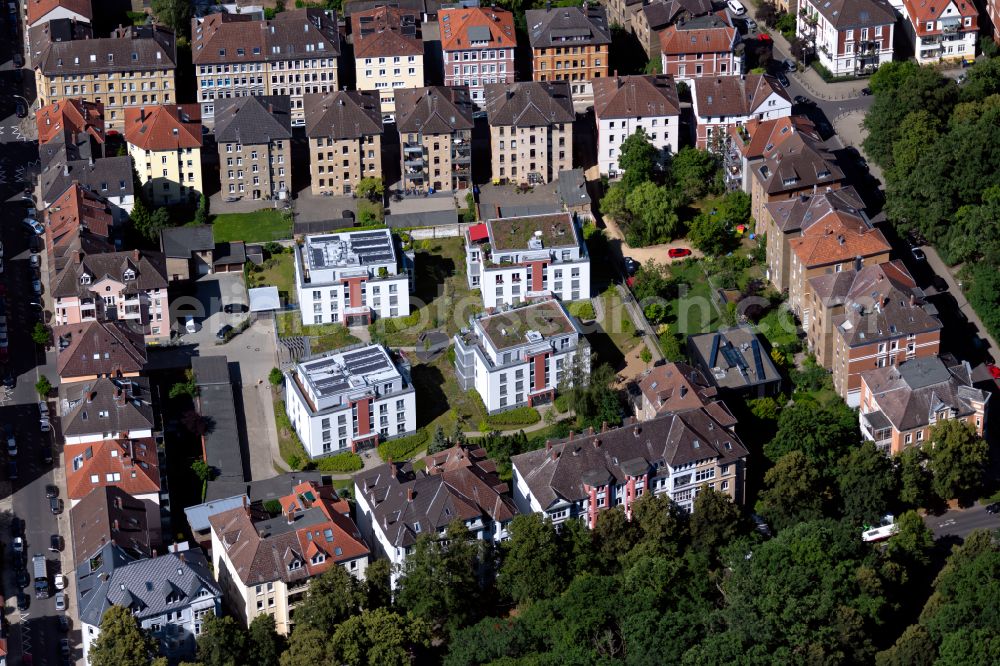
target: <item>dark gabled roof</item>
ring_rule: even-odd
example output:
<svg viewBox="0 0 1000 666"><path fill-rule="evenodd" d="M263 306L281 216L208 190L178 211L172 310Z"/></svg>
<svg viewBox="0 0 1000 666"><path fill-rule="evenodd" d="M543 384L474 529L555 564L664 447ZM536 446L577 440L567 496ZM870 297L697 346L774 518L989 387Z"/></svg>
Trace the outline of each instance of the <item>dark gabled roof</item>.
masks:
<svg viewBox="0 0 1000 666"><path fill-rule="evenodd" d="M103 278L110 278L125 283L124 291L128 294L157 289L166 289L167 285L165 258L162 253L133 250L120 252L111 252L73 257L55 277L50 288L54 298L62 298L75 296L83 298L93 297L92 287ZM124 281L124 274L131 269L135 274L135 279ZM90 277L89 283L84 284L82 280L85 275Z"/></svg>
<svg viewBox="0 0 1000 666"><path fill-rule="evenodd" d="M137 373L143 369L147 359L143 335L121 322L90 321L54 327L53 332L59 350L57 364L59 377L77 377L93 375L111 375Z"/></svg>
<svg viewBox="0 0 1000 666"><path fill-rule="evenodd" d="M164 255L169 258L178 258L189 259L194 252L204 252L213 250L215 246L212 225L196 225L193 226L170 227L162 230L160 246Z"/></svg>
<svg viewBox="0 0 1000 666"><path fill-rule="evenodd" d="M668 75L637 75L621 77L616 76L594 79L592 83L594 88L595 114L596 118L631 118L657 116L680 115L680 104L677 91L672 77Z"/></svg>
<svg viewBox="0 0 1000 666"><path fill-rule="evenodd" d="M91 160L73 160L67 159L65 147L56 148L50 145L42 147L39 151L42 170L39 178L42 200L47 203L51 203L77 182L92 193L104 198L134 196L133 170L130 157L126 156L107 157ZM52 152L48 152L47 148L53 148Z"/></svg>
<svg viewBox="0 0 1000 666"><path fill-rule="evenodd" d="M559 196L563 204L568 207L583 206L589 206L591 202L591 198L587 188L587 184L585 174L583 169L577 168L578 169L565 170L560 172L557 179Z"/></svg>
<svg viewBox="0 0 1000 666"><path fill-rule="evenodd" d="M525 11L525 17L531 48L536 49L570 46L574 47L610 44L612 40L605 8L598 6L590 6L585 8L577 7L565 7L549 9L537 9Z"/></svg>
<svg viewBox="0 0 1000 666"><path fill-rule="evenodd" d="M653 30L658 30L672 23L682 15L692 16L690 17L706 15L713 9L711 0L657 0L646 5L642 9L649 27Z"/></svg>
<svg viewBox="0 0 1000 666"><path fill-rule="evenodd" d="M202 436L206 462L214 469L216 479L223 482L244 482L248 480L247 462L244 458L236 411L232 380L230 375L227 357L223 356L193 357L191 365L199 390L197 401L199 413L212 421L212 428Z"/></svg>
<svg viewBox="0 0 1000 666"><path fill-rule="evenodd" d="M828 20L831 25L839 31L848 29L889 25L893 24L896 19L896 13L886 0L807 0L809 4ZM942 5L949 4L943 1Z"/></svg>
<svg viewBox="0 0 1000 666"><path fill-rule="evenodd" d="M259 21L245 15L219 13L192 19L192 51L194 64L285 61L306 58L337 58L341 52L336 11L313 8L282 11L269 21Z"/></svg>
<svg viewBox="0 0 1000 666"><path fill-rule="evenodd" d="M717 389L708 382L700 371L686 363L668 363L652 368L638 380L638 389L654 407L657 412L677 411L705 406L717 397ZM728 426L733 424L723 424Z"/></svg>
<svg viewBox="0 0 1000 666"><path fill-rule="evenodd" d="M495 463L487 458L485 450L468 447L454 447L443 452L427 457L425 471L416 472L411 463L387 463L354 475L354 482L360 493L357 501L366 503L371 510L373 525L383 532L392 545L402 547L412 545L421 532L435 533L455 519L468 520L483 517L502 523L511 520L517 511L508 493L508 487L497 476Z"/></svg>
<svg viewBox="0 0 1000 666"><path fill-rule="evenodd" d="M60 389L63 399L69 403L69 409L63 415L62 424L63 434L68 437L110 432L114 434L153 429L154 419L149 382L144 376L118 379L104 378L62 385ZM107 416L101 416L101 412L106 412Z"/></svg>
<svg viewBox="0 0 1000 666"><path fill-rule="evenodd" d="M173 31L159 25L145 25L120 28L107 38L79 39L68 41L43 41L42 50L35 60L36 66L45 76L68 76L117 72L173 70L177 67L176 45Z"/></svg>
<svg viewBox="0 0 1000 666"><path fill-rule="evenodd" d="M473 126L473 109L468 86L431 86L420 88L394 90L398 128L401 133L448 134L458 130L471 130Z"/></svg>
<svg viewBox="0 0 1000 666"><path fill-rule="evenodd" d="M573 123L575 119L570 85L567 81L549 82L529 81L511 84L502 83L488 84L484 87L485 107L490 126L538 127L569 123Z"/></svg>
<svg viewBox="0 0 1000 666"><path fill-rule="evenodd" d="M421 22L420 13L416 11L385 6L381 6L370 10L354 13L350 18L354 46L355 58L363 58L423 55L424 51L421 35Z"/></svg>
<svg viewBox="0 0 1000 666"><path fill-rule="evenodd" d="M863 219L864 202L853 186L835 190L825 190L812 194L805 194L789 199L785 199L765 204L777 227L785 234L805 230L832 215L843 214Z"/></svg>
<svg viewBox="0 0 1000 666"><path fill-rule="evenodd" d="M809 188L831 186L844 180L844 173L837 163L835 154L820 142L804 132L795 131L784 135L770 149L766 149L761 164L755 165L752 169L753 176L760 180L765 193L769 195L791 191L800 191Z"/></svg>
<svg viewBox="0 0 1000 666"><path fill-rule="evenodd" d="M526 482L529 491L544 508L559 501L576 502L589 497L584 485L624 484L629 476L658 475L664 464L673 468L708 460L716 460L723 464L745 458L749 452L732 430L721 423L703 407L659 416L651 420L602 432L595 432L556 442L544 448L513 456L511 462L518 475Z"/></svg>
<svg viewBox="0 0 1000 666"><path fill-rule="evenodd" d="M233 142L249 145L266 144L276 140L286 140L291 138L290 102L288 95L237 97L216 100L214 132L218 143Z"/></svg>
<svg viewBox="0 0 1000 666"><path fill-rule="evenodd" d="M118 487L104 486L93 490L70 509L69 515L73 544L73 552L77 566L94 555L106 545L113 542L134 557L145 558L153 556L153 551L161 547L160 522L158 507L147 507L144 502L133 497Z"/></svg>
<svg viewBox="0 0 1000 666"><path fill-rule="evenodd" d="M383 128L378 91L336 91L325 94L308 94L303 97L306 136L310 138L355 139L383 133Z"/></svg>
<svg viewBox="0 0 1000 666"><path fill-rule="evenodd" d="M778 82L776 78L768 74L749 74L743 77L727 76L714 78L704 77L695 79L693 84L694 90L693 94L696 117L729 117L750 116L758 111L772 95L776 95L788 103L790 112L791 99L786 91Z"/></svg>

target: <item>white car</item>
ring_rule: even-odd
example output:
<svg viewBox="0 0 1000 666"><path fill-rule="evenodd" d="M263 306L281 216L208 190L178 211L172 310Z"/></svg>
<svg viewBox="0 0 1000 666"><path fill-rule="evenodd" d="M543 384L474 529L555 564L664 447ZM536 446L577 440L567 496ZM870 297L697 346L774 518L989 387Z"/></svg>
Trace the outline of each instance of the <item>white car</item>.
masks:
<svg viewBox="0 0 1000 666"><path fill-rule="evenodd" d="M746 10L743 4L737 0L727 0L727 6L733 15L740 16L746 13Z"/></svg>
<svg viewBox="0 0 1000 666"><path fill-rule="evenodd" d="M66 586L66 577L62 574L56 574L54 577L55 586L57 590L64 590Z"/></svg>
<svg viewBox="0 0 1000 666"><path fill-rule="evenodd" d="M51 431L51 424L49 420L43 417L40 421L40 432L47 432Z"/></svg>
<svg viewBox="0 0 1000 666"><path fill-rule="evenodd" d="M40 254L31 254L29 260L29 264L32 269L38 269L40 266Z"/></svg>
<svg viewBox="0 0 1000 666"><path fill-rule="evenodd" d="M49 410L48 405L46 401L39 401L38 405L41 418L48 419L49 415Z"/></svg>
<svg viewBox="0 0 1000 666"><path fill-rule="evenodd" d="M24 541L22 537L19 536L14 538L13 543L13 550L18 553L24 552Z"/></svg>
<svg viewBox="0 0 1000 666"><path fill-rule="evenodd" d="M65 592L60 591L55 594L55 607L57 611L66 611L66 601Z"/></svg>

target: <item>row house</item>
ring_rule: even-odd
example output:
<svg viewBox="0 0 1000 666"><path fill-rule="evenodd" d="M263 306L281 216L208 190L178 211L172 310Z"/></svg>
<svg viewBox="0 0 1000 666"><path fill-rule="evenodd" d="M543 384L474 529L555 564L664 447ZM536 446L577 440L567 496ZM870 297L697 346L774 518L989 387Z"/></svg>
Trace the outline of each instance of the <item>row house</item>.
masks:
<svg viewBox="0 0 1000 666"><path fill-rule="evenodd" d="M636 418L641 421L651 420L661 414L705 407L717 403L725 409L725 404L718 400L718 389L707 380L701 371L685 362L670 362L648 369L636 382L630 391L633 401L633 410ZM717 421L722 416L721 412L716 414Z"/></svg>
<svg viewBox="0 0 1000 666"><path fill-rule="evenodd" d="M810 44L817 59L833 76L867 76L874 72L880 65L893 60L895 12L887 0L801 0L796 27L796 32L799 38Z"/></svg>
<svg viewBox="0 0 1000 666"><path fill-rule="evenodd" d="M749 326L743 325L687 337L687 355L693 366L701 372L703 378L722 395L733 395L745 399L777 395L781 387L781 375L770 356L763 347L760 336Z"/></svg>
<svg viewBox="0 0 1000 666"><path fill-rule="evenodd" d="M630 28L633 23L633 18L635 14L641 11L645 0L604 0L601 4L606 8L608 23L612 26L618 26L624 29Z"/></svg>
<svg viewBox="0 0 1000 666"><path fill-rule="evenodd" d="M616 178L619 172L620 147L628 137L641 130L649 143L659 151L660 160L664 163L679 150L679 132L680 104L676 87L673 78L667 75L637 75L620 77L616 75L594 81L594 108L598 137L598 163L601 175Z"/></svg>
<svg viewBox="0 0 1000 666"><path fill-rule="evenodd" d="M295 246L295 278L303 325L338 323L349 325L368 325L376 318L404 317L409 315L409 295L412 290L413 256L403 252L388 229L305 236L303 243Z"/></svg>
<svg viewBox="0 0 1000 666"><path fill-rule="evenodd" d="M665 495L687 512L692 512L696 495L707 487L726 494L738 505L744 502L745 469L748 452L731 425L726 426L702 407L658 416L651 420L597 432L592 429L560 441L549 441L544 448L512 456L514 501L520 513L539 513L557 525L572 520L579 520L590 529L595 528L603 511L620 506L630 520L635 502L645 494Z"/></svg>
<svg viewBox="0 0 1000 666"><path fill-rule="evenodd" d="M760 158L747 165L750 176L751 212L753 219L760 221L764 219L766 204L811 193L819 189L839 189L847 178L839 166L833 153L823 145L817 134L809 132L789 131L771 136L777 141L765 145L763 154Z"/></svg>
<svg viewBox="0 0 1000 666"><path fill-rule="evenodd" d="M192 57L197 77L198 101L201 105L204 122L210 127L214 126L216 100L234 97L288 95L292 125L302 125L304 121L304 95L312 93L326 93L338 90L338 62L342 50L335 11L312 8L280 12L271 20L255 20L247 14L218 13L192 19Z"/></svg>
<svg viewBox="0 0 1000 666"><path fill-rule="evenodd" d="M128 152L143 188L146 200L156 206L187 203L197 199L203 191L201 160L202 128L198 104L146 106L125 109L124 137L128 145Z"/></svg>
<svg viewBox="0 0 1000 666"><path fill-rule="evenodd" d="M113 543L130 558L139 559L154 557L162 550L161 518L158 506L149 507L117 486L106 485L94 489L72 507L68 512L73 549L73 566L77 567L100 554L107 544Z"/></svg>
<svg viewBox="0 0 1000 666"><path fill-rule="evenodd" d="M94 320L105 321L121 321L142 331L147 344L155 344L169 340L170 326L165 260L162 253L135 250L124 252L108 252L97 254L73 253L64 267L50 277L50 290L53 301L53 326L62 325Z"/></svg>
<svg viewBox="0 0 1000 666"><path fill-rule="evenodd" d="M305 95L305 131L309 146L311 192L315 195L351 196L363 178L382 178L382 142L383 128L382 109L377 92L361 90Z"/></svg>
<svg viewBox="0 0 1000 666"><path fill-rule="evenodd" d="M293 488L290 494L278 498L282 511L273 517L259 504L248 503L244 494L244 505L210 515L212 564L221 588L226 609L247 626L259 615L272 616L278 634L289 635L294 625L294 610L306 596L311 582L333 567L340 566L357 580L364 580L369 560L369 549L350 515L350 504L339 497L332 486L305 481Z"/></svg>
<svg viewBox="0 0 1000 666"><path fill-rule="evenodd" d="M53 328L53 334L58 352L56 368L61 381L65 383L93 380L102 377L135 377L140 375L147 361L146 346L142 335L120 322L89 321Z"/></svg>
<svg viewBox="0 0 1000 666"><path fill-rule="evenodd" d="M574 99L581 102L593 98L592 81L609 75L611 34L604 7L586 5L582 7L565 7L550 9L533 9L525 12L525 16L532 55L532 72L534 81L569 81Z"/></svg>
<svg viewBox="0 0 1000 666"><path fill-rule="evenodd" d="M90 0L23 0L26 28L32 28L53 20L66 19L87 23L91 22L93 18L93 11Z"/></svg>
<svg viewBox="0 0 1000 666"><path fill-rule="evenodd" d="M883 233L872 226L867 217L858 212L852 213L840 209L821 221L806 228L799 237L788 240L790 260L789 271L789 307L800 319L803 329L808 331L811 323L813 297L810 281L815 276L837 273L850 268L859 269L866 266L888 262L891 248Z"/></svg>
<svg viewBox="0 0 1000 666"><path fill-rule="evenodd" d="M553 296L565 301L590 298L590 258L576 221L569 212L518 217L498 218L473 225L465 231L466 268L470 289L480 289L484 306L488 310L540 297Z"/></svg>
<svg viewBox="0 0 1000 666"><path fill-rule="evenodd" d="M549 183L556 179L561 171L571 169L573 161L573 126L575 116L569 82L541 82L532 81L510 84L487 84L484 105L489 123L492 154L492 175L494 183L507 182L537 184Z"/></svg>
<svg viewBox="0 0 1000 666"><path fill-rule="evenodd" d="M66 446L82 444L92 444L114 439L129 441L154 441L154 417L149 379L140 377L101 377L94 380L61 385L60 390L62 430ZM150 463L152 459L140 451L143 459ZM71 457L66 456L66 465L70 467Z"/></svg>
<svg viewBox="0 0 1000 666"><path fill-rule="evenodd" d="M960 362L949 356L943 357L935 355L905 361L897 366L884 367L864 372L861 377L859 420L862 434L866 440L871 441L884 453L896 455L913 446L933 445L931 430L935 425L951 420L957 420L967 423L979 437L985 437L987 404L991 396L990 392L973 387L972 368L966 360Z"/></svg>
<svg viewBox="0 0 1000 666"><path fill-rule="evenodd" d="M41 107L35 114L39 148L41 152L57 151L70 160L86 160L104 158L106 141L103 103L92 102L81 98L68 98Z"/></svg>
<svg viewBox="0 0 1000 666"><path fill-rule="evenodd" d="M311 459L333 454L372 447L388 439L413 433L416 429L416 400L408 363L382 345L358 345L329 352L301 362L285 375L287 416Z"/></svg>
<svg viewBox="0 0 1000 666"><path fill-rule="evenodd" d="M107 204L77 183L70 187L44 210L45 228L45 246L48 257L48 267L51 274L58 274L75 253L101 253L114 251L112 236L115 229L115 220Z"/></svg>
<svg viewBox="0 0 1000 666"><path fill-rule="evenodd" d="M108 38L82 38L73 31L64 40L56 30L60 26L49 23L35 29L41 37L32 41L31 54L39 103L43 106L69 98L80 98L103 105L106 130L122 131L125 124L125 110L151 105L176 103L175 73L177 66L177 51L174 33L158 24L117 28Z"/></svg>
<svg viewBox="0 0 1000 666"><path fill-rule="evenodd" d="M696 148L721 152L725 149L726 140L732 127L742 128L749 120L767 121L791 116L792 101L787 92L772 75L765 74L749 74L744 77L702 77L692 81L692 103L696 126Z"/></svg>
<svg viewBox="0 0 1000 666"><path fill-rule="evenodd" d="M891 261L812 278L809 285L812 296L810 325L807 331L807 343L816 354L817 361L833 372L834 389L851 407L858 406L862 373L870 369L898 365L908 360L935 355L939 350L942 325L935 308L925 300L915 281L900 261Z"/></svg>
<svg viewBox="0 0 1000 666"><path fill-rule="evenodd" d="M469 326L455 336L455 363L459 384L464 391L476 390L490 414L522 406L548 403L555 398L556 390L573 381L575 366L585 375L590 371L590 348L577 322L559 301L548 299L492 314L483 314L470 318Z"/></svg>
<svg viewBox="0 0 1000 666"><path fill-rule="evenodd" d="M485 102L485 87L489 84L513 84L515 79L515 64L516 38L513 13L498 7L469 7L453 6L439 10L438 17L444 72L444 82L446 86L467 86L473 103L481 107Z"/></svg>
<svg viewBox="0 0 1000 666"><path fill-rule="evenodd" d="M473 107L468 87L431 86L423 88L395 90L396 108L401 110L396 119L401 145L402 186L404 190L422 192L442 192L467 189L472 186L472 151Z"/></svg>
<svg viewBox="0 0 1000 666"><path fill-rule="evenodd" d="M215 106L215 137L218 149L221 190L231 196L246 197L252 200L288 198L291 188L291 119L288 95L273 96L251 96L218 100Z"/></svg>
<svg viewBox="0 0 1000 666"><path fill-rule="evenodd" d="M649 59L660 58L661 54L659 33L671 25L681 22L686 22L696 17L705 16L713 12L713 6L711 0L655 0L651 2L643 3L640 10L632 13L631 28L644 50Z"/></svg>
<svg viewBox="0 0 1000 666"><path fill-rule="evenodd" d="M790 291L791 246L790 241L801 237L811 227L838 218L862 220L861 224L871 225L864 211L865 205L857 191L852 186L839 189L824 189L767 204L763 218L758 221L757 233L766 235L766 277L779 292Z"/></svg>
<svg viewBox="0 0 1000 666"><path fill-rule="evenodd" d="M103 571L97 575L88 575L92 565L90 561L80 564L77 569L78 588L77 593L84 659L87 664L89 652L100 635L102 618L109 606L116 605L129 610L136 623L153 641L159 654L175 662L190 658L196 653L196 641L208 616L222 613L222 593L205 556L200 550L178 550L148 559L130 560L116 554L121 551L113 548L106 551L110 571ZM103 552L97 559L104 561Z"/></svg>
<svg viewBox="0 0 1000 666"><path fill-rule="evenodd" d="M118 437L116 433L110 433L111 438L65 445L64 456L66 467L66 493L72 507L96 489L112 486L120 489L148 507L158 506L160 502L161 480L159 455L156 442L153 438L132 438ZM101 397L97 397L91 402L85 402L80 415L89 413L95 427L99 427L102 419L109 421L110 417L102 417ZM125 397L111 396L120 403Z"/></svg>
<svg viewBox="0 0 1000 666"><path fill-rule="evenodd" d="M673 76L676 81L686 81L703 77L740 76L743 72L743 44L739 33L723 11L676 22L659 32L662 73Z"/></svg>
<svg viewBox="0 0 1000 666"><path fill-rule="evenodd" d="M393 585L404 570L407 558L422 533L438 539L453 521L459 520L476 539L495 544L507 539L507 528L518 512L510 496L508 485L500 479L495 462L487 458L486 450L469 446L455 446L423 458L424 467L418 470L413 462L389 462L354 475L354 494L358 526L375 551L389 559L392 565L392 579Z"/></svg>
<svg viewBox="0 0 1000 666"><path fill-rule="evenodd" d="M741 190L749 194L753 187L753 167L763 160L766 154L770 153L774 146L792 133L800 132L805 134L815 142L822 143L822 138L812 121L804 116L796 115L763 122L751 117L744 125L728 125L728 134L723 145L722 159L724 178L728 190Z"/></svg>
<svg viewBox="0 0 1000 666"><path fill-rule="evenodd" d="M976 5L970 0L892 0L893 7L903 16L902 27L918 64L932 64L965 60L970 61L975 60L979 28L978 22L979 14Z"/></svg>
<svg viewBox="0 0 1000 666"><path fill-rule="evenodd" d="M424 86L424 47L420 29L420 15L416 11L394 7L381 6L370 10L352 14L351 21L355 63L356 89L360 91L376 91L380 99L381 112L385 121L392 122L395 117L395 98L393 90L397 88L418 88Z"/></svg>
<svg viewBox="0 0 1000 666"><path fill-rule="evenodd" d="M128 156L79 159L68 159L65 145L51 151L52 146L41 146L39 150L40 156L40 171L38 181L38 197L39 209L49 206L74 186L79 186L108 206L116 225L124 224L135 205L135 192L132 159Z"/></svg>

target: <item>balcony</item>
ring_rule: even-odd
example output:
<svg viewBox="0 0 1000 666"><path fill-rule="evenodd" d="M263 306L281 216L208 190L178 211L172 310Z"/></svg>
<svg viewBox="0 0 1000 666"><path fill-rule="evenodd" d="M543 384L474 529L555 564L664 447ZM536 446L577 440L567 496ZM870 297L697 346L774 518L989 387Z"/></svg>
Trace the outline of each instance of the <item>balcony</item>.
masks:
<svg viewBox="0 0 1000 666"><path fill-rule="evenodd" d="M862 433L865 439L874 442L879 450L887 451L891 448L892 433L893 429L891 423L885 415L880 411L875 411L868 413L862 413L859 418Z"/></svg>
<svg viewBox="0 0 1000 666"><path fill-rule="evenodd" d="M856 52L857 55L870 55L877 54L880 49L880 43L873 41L863 41L857 43Z"/></svg>
<svg viewBox="0 0 1000 666"><path fill-rule="evenodd" d="M405 168L423 168L425 164L425 161L422 155L405 154L404 157L403 164Z"/></svg>

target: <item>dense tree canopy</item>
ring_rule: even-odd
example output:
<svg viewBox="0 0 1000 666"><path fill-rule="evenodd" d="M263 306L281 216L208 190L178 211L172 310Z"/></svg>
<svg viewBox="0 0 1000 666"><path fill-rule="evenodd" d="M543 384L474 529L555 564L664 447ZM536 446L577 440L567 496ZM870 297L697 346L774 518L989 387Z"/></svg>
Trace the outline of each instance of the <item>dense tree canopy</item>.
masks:
<svg viewBox="0 0 1000 666"><path fill-rule="evenodd" d="M100 633L92 645L88 655L90 664L94 666L150 666L156 650L155 641L142 631L134 615L126 608L119 606L110 606L101 619Z"/></svg>

